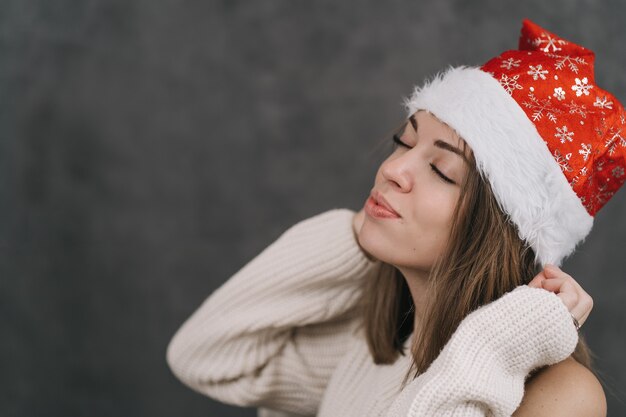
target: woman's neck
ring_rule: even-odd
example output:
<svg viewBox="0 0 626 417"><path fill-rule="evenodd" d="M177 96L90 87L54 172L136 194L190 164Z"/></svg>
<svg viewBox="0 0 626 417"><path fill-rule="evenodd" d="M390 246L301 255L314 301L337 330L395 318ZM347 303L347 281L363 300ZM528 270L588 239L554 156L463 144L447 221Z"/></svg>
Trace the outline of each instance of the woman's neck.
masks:
<svg viewBox="0 0 626 417"><path fill-rule="evenodd" d="M422 324L426 301L428 300L428 271L424 271L411 269L402 268L398 267L405 279L409 288L415 308L414 323L414 334L417 334L420 329Z"/></svg>

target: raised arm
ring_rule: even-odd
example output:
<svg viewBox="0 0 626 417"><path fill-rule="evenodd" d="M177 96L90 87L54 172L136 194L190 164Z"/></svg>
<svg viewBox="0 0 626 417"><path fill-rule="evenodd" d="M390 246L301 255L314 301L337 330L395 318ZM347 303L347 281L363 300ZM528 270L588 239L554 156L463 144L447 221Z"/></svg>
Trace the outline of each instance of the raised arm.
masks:
<svg viewBox="0 0 626 417"><path fill-rule="evenodd" d="M510 417L523 399L526 376L535 368L560 362L574 352L578 339L578 334L567 307L556 294L541 288L535 288L523 285L469 314L461 323L438 357L424 373L407 385L388 411L387 417Z"/></svg>
<svg viewBox="0 0 626 417"><path fill-rule="evenodd" d="M367 258L356 242L352 224L354 212L347 209L334 209L297 223L289 229L209 296L177 332L167 348L167 361L174 374L189 387L218 401L232 405L261 407L307 415L315 415L328 381L338 361L347 350L357 320L356 305L364 280L376 272L378 264Z"/></svg>

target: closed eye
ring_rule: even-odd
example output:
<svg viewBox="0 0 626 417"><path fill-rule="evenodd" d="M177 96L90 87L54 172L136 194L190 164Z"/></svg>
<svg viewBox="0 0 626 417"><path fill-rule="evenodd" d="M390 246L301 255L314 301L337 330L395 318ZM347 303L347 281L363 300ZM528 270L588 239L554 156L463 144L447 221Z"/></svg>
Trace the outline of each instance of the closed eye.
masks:
<svg viewBox="0 0 626 417"><path fill-rule="evenodd" d="M401 139L396 135L398 134L394 134L393 137L393 141L396 147L397 146L401 146L409 148L409 145L408 145L401 141Z"/></svg>
<svg viewBox="0 0 626 417"><path fill-rule="evenodd" d="M430 165L432 170L440 177L446 182L451 184L455 184L455 182L449 178L444 175L441 171L439 171L435 165L431 163Z"/></svg>
<svg viewBox="0 0 626 417"><path fill-rule="evenodd" d="M431 170L434 172L444 181L451 184L456 184L454 181L444 175L434 164L430 163ZM407 148L410 148L410 146L403 142L397 135L398 134L394 134L392 138L392 139L394 143L394 149L398 147L399 146Z"/></svg>

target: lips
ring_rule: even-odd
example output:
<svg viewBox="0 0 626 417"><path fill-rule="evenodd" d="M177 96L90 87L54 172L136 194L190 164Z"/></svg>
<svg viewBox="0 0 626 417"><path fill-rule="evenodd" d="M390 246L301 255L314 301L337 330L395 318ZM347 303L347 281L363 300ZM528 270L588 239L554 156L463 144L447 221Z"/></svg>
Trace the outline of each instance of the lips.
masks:
<svg viewBox="0 0 626 417"><path fill-rule="evenodd" d="M389 204L381 193L377 191L372 191L371 195L371 199L375 202L377 206L379 206L379 214L386 214L385 217L401 217L399 213ZM383 209L382 212L380 209Z"/></svg>

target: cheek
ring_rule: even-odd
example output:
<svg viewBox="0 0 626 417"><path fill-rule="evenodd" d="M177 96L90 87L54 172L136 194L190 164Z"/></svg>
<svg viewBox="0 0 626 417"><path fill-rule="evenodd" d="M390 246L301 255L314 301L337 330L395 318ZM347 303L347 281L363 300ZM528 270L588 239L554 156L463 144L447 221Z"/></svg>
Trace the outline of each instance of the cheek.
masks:
<svg viewBox="0 0 626 417"><path fill-rule="evenodd" d="M429 216L438 223L450 217L456 203L458 193L446 185L440 185L433 181L423 184L421 188L415 192L415 196L413 200L414 212L415 216L423 217L424 216Z"/></svg>
<svg viewBox="0 0 626 417"><path fill-rule="evenodd" d="M383 182L382 169L383 165L381 164L378 169L376 173L375 178L374 180L375 184L379 184Z"/></svg>
<svg viewBox="0 0 626 417"><path fill-rule="evenodd" d="M433 187L429 192L417 195L413 208L413 221L415 233L422 237L427 236L433 239L442 239L448 236L453 214L458 197L456 192L451 192L440 187Z"/></svg>

